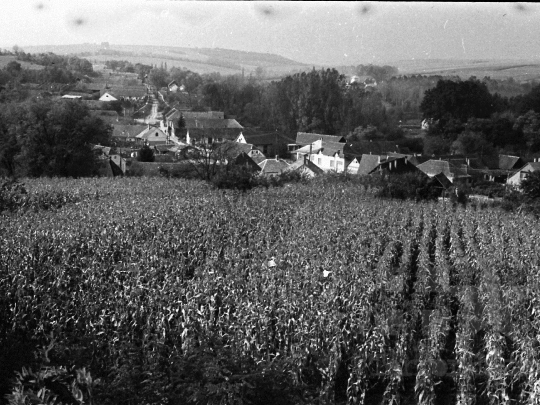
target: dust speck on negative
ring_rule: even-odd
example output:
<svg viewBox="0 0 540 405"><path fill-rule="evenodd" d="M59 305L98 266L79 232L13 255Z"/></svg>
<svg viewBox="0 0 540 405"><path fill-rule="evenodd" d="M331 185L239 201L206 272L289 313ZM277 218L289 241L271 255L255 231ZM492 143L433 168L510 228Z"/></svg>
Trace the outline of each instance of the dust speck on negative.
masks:
<svg viewBox="0 0 540 405"><path fill-rule="evenodd" d="M256 6L256 11L260 14L265 17L272 17L276 15L276 13L275 9L270 5L260 4Z"/></svg>
<svg viewBox="0 0 540 405"><path fill-rule="evenodd" d="M72 20L72 24L75 26L81 26L85 24L86 22L87 21L83 18L76 18Z"/></svg>
<svg viewBox="0 0 540 405"><path fill-rule="evenodd" d="M373 9L373 7L371 4L367 3L363 3L358 6L358 13L362 16L366 16L371 13L372 13Z"/></svg>

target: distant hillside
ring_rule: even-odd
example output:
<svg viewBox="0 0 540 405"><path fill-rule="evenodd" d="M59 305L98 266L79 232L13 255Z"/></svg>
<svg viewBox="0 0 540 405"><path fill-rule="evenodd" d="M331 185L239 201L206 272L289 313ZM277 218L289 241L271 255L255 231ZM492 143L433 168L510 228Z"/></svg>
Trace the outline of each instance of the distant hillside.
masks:
<svg viewBox="0 0 540 405"><path fill-rule="evenodd" d="M505 79L511 77L519 82L523 82L535 80L540 80L540 60L461 60L439 59L430 60L417 59L413 60L404 60L388 63L389 65L396 66L399 70L400 74L405 75L419 74L424 75L457 75L464 79L474 76L481 79L487 76L493 79Z"/></svg>
<svg viewBox="0 0 540 405"><path fill-rule="evenodd" d="M24 48L25 52L33 53L52 52L58 54L72 54L86 58L93 62L98 63L114 59L127 60L133 63L151 64L161 66L162 63L167 63L167 67L184 67L198 73L218 72L222 74L228 74L241 73L243 68L246 74L253 73L259 67L263 68L267 77L277 77L311 68L311 66L274 54L242 51L216 48L193 48L161 46L116 45L112 44L103 46L99 44L77 44L73 45L29 46Z"/></svg>

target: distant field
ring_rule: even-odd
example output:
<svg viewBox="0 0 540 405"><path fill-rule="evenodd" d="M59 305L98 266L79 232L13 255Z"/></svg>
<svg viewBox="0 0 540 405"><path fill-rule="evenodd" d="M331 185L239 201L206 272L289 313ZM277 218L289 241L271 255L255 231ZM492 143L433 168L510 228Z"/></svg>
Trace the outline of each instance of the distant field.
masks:
<svg viewBox="0 0 540 405"><path fill-rule="evenodd" d="M44 66L38 65L31 63L23 61L18 61L15 56L5 55L0 55L0 69L3 69L8 63L12 61L16 61L21 64L22 68L27 69L32 69L39 70L44 68Z"/></svg>
<svg viewBox="0 0 540 405"><path fill-rule="evenodd" d="M408 60L389 63L392 65L398 67L400 74L405 75L417 74L428 75L457 75L465 79L474 76L481 78L488 76L494 79L503 79L511 77L518 81L540 80L540 60Z"/></svg>
<svg viewBox="0 0 540 405"><path fill-rule="evenodd" d="M192 48L161 46L111 45L108 53L118 51L118 55L109 54L96 44L84 44L80 45L48 46L27 47L26 51L31 53L52 52L60 54L77 54L95 63L99 63L108 60L126 60L133 63L140 63L159 66L166 63L168 68L175 67L183 67L200 74L216 72L225 75L241 73L243 68L245 74L253 73L258 67L262 67L269 77L273 78L300 71L310 69L312 65L306 65L274 54L214 48Z"/></svg>

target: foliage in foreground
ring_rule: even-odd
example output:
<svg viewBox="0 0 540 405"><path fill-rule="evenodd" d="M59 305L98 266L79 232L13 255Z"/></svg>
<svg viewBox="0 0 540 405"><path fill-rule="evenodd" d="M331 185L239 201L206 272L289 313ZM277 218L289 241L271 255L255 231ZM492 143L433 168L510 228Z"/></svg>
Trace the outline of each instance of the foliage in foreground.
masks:
<svg viewBox="0 0 540 405"><path fill-rule="evenodd" d="M499 211L377 199L351 182L298 184L294 187L253 189L250 193L215 189L206 183L163 179L121 179L24 181L30 194L44 189L67 190L85 196L78 204L68 204L57 210L7 214L2 216L3 236L0 241L0 384L2 397L20 387L15 372L30 368L35 375L55 369L62 385L71 387L74 370L85 370L101 382L91 389L95 404L254 404L437 403L483 403L496 402L533 403L540 393L537 382L540 375L538 305L539 257L535 236L540 230L536 220ZM35 360L32 352L49 346L48 363Z"/></svg>

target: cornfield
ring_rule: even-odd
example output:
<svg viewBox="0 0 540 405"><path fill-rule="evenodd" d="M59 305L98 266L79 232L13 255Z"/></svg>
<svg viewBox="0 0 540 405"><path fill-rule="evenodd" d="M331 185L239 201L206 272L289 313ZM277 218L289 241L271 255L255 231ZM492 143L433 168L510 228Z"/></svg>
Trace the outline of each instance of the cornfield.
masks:
<svg viewBox="0 0 540 405"><path fill-rule="evenodd" d="M540 324L538 224L530 218L495 210L478 210L431 203L421 204L374 199L369 193L347 183L300 185L241 193L217 191L202 183L176 179L108 179L25 181L30 193L56 189L75 196L60 208L17 211L0 215L0 360L17 368L35 361L32 353L41 349L50 365L84 367L98 383L92 400L96 404L246 404L251 403L368 404L540 404ZM11 379L18 369L0 375Z"/></svg>

